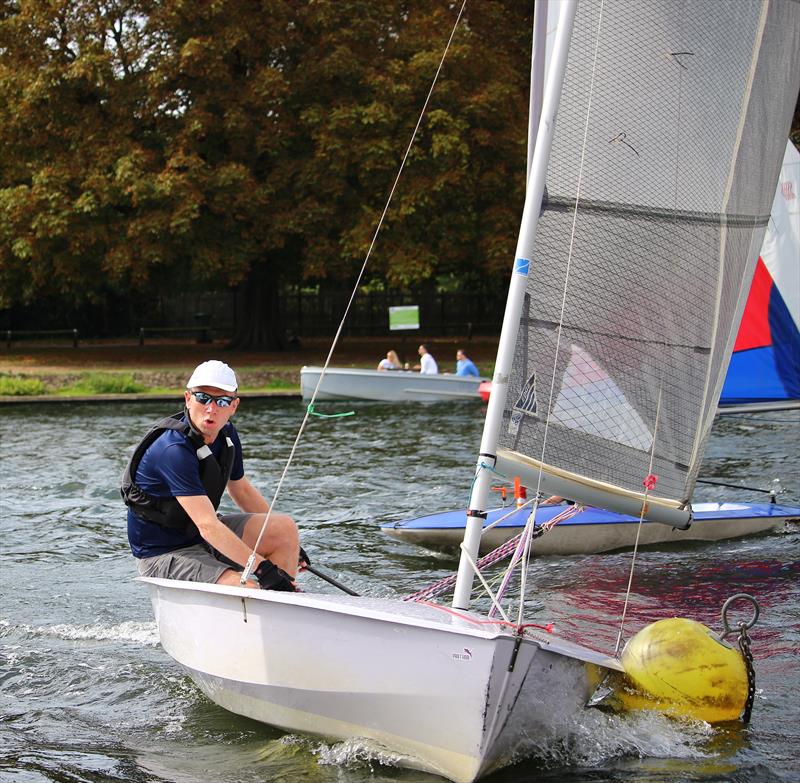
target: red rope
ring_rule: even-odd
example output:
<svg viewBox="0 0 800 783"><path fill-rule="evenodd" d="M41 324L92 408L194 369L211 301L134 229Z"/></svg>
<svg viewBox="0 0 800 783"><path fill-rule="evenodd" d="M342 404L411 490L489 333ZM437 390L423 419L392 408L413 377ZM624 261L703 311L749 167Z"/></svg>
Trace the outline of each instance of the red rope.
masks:
<svg viewBox="0 0 800 783"><path fill-rule="evenodd" d="M554 627L552 623L541 625L534 623L527 623L518 625L509 621L492 619L480 619L473 616L464 614L454 609L431 602L421 600L416 602L427 607L439 610L474 624L479 625L498 625L508 627L513 629L518 633L522 633L525 628L531 627L546 631L548 633L554 633Z"/></svg>
<svg viewBox="0 0 800 783"><path fill-rule="evenodd" d="M492 565L508 557L515 551L523 533L519 533L478 560L477 565L479 570ZM425 599L437 596L453 585L457 578L457 574L452 574L415 593L406 596L401 600L408 601L421 602ZM547 522L540 526L537 532L539 536L550 530L560 522L572 517L585 509L583 505L574 505L568 507Z"/></svg>

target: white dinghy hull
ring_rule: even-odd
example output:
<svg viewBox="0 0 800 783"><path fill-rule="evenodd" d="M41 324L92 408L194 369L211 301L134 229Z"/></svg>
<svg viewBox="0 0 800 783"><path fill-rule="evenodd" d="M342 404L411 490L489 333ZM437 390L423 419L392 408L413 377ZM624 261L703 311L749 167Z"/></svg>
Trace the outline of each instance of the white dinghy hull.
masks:
<svg viewBox="0 0 800 783"><path fill-rule="evenodd" d="M438 774L460 783L467 783L510 762L548 738L562 725L566 732L590 696L599 669L621 669L618 661L549 635L534 636L528 632L518 645L514 632L475 614L426 605L374 599L333 597L317 594L287 594L143 577L149 588L162 645L213 702L231 711L289 731L299 731L333 739L364 738L378 753L387 751L398 764Z"/></svg>
<svg viewBox="0 0 800 783"><path fill-rule="evenodd" d="M683 530L644 519L640 530L638 518L592 508L559 523L532 543L535 555L566 555L603 553L632 547L638 542L639 547L732 539L773 532L800 520L800 508L771 504L733 503L698 503L693 506L694 517L690 528ZM428 515L420 518L381 525L384 534L407 543L456 551L463 538L466 518L465 509ZM505 517L504 521L482 533L479 553L485 554L521 532L531 512L529 507L516 511L510 508L500 508L489 511L485 526ZM537 513L537 527L565 510L563 506L541 506Z"/></svg>
<svg viewBox="0 0 800 783"><path fill-rule="evenodd" d="M411 371L383 371L349 368L328 368L316 396L316 400L365 400L395 402L429 402L463 400L481 400L478 388L485 379L478 377L441 374L423 374ZM301 392L303 400L310 400L319 381L322 367L304 366L301 370Z"/></svg>

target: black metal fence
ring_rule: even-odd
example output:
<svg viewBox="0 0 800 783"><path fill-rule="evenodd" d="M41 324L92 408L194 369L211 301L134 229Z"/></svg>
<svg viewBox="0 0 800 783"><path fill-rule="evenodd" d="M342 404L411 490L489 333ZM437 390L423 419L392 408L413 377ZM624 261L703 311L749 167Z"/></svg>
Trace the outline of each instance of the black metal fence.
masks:
<svg viewBox="0 0 800 783"><path fill-rule="evenodd" d="M389 333L389 307L417 304L419 308L420 332L438 336L475 334L490 335L500 334L505 298L482 294L460 293L427 293L419 295L395 295L384 293L358 294L353 301L344 328L344 334L363 336L380 336ZM346 292L323 292L319 293L297 292L283 297L281 301L282 316L288 331L299 336L326 336L334 333L344 315L350 295Z"/></svg>
<svg viewBox="0 0 800 783"><path fill-rule="evenodd" d="M225 338L233 335L243 312L241 292L226 290L218 292L181 292L164 296L148 303L147 310L118 310L113 324L106 319L104 327L93 328L89 321L53 324L38 317L27 317L21 313L3 330L7 347L29 340L69 341L76 346L79 332L81 340L108 337L136 338L142 346L148 340L173 336L190 337L203 341L213 338ZM416 304L419 308L420 334L432 336L499 335L505 304L505 295L480 292L425 292L417 294L380 292L356 294L345 323L344 334L355 336L382 336L389 333L389 307ZM350 292L294 290L283 293L278 300L278 316L288 336L307 337L331 336L337 330L350 298Z"/></svg>
<svg viewBox="0 0 800 783"><path fill-rule="evenodd" d="M356 294L345 324L344 334L363 336L380 336L389 333L389 307L416 304L420 309L420 332L442 336L472 334L499 335L505 303L505 294L450 292L428 292L415 295L381 292ZM207 324L216 336L232 334L242 313L241 295L233 290L216 293L182 293L160 299L156 317L151 319L152 323L142 324L146 329L180 327L188 329L192 325ZM300 289L283 293L278 300L279 317L288 334L299 336L328 336L335 332L345 312L351 293L347 291L309 291Z"/></svg>

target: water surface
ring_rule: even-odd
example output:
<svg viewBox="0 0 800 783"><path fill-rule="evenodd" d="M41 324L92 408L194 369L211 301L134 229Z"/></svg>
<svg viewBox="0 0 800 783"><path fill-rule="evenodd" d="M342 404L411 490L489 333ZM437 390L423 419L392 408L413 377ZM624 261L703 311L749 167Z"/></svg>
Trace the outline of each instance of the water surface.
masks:
<svg viewBox="0 0 800 783"><path fill-rule="evenodd" d="M202 781L352 783L391 781L433 783L440 778L383 764L389 760L358 741L331 743L281 732L227 712L207 700L159 646L147 593L137 582L125 535L125 514L116 488L133 445L152 421L172 411L162 404L64 404L11 406L3 409L0 495L0 781L123 781L197 783ZM799 747L800 531L796 526L763 537L639 552L625 635L662 616L686 615L719 629L719 608L726 597L741 590L758 596L763 619L752 632L758 690L751 725L712 727L642 713L619 716L588 710L567 740L489 778L492 783L532 781L788 781L800 779ZM313 562L363 594L390 597L404 595L452 571L454 558L390 540L377 529L380 523L466 505L484 414L482 405L358 405L356 417L311 421L277 505L296 517ZM536 558L532 568L532 619L549 622L601 650L613 650L631 562L631 552L604 555ZM782 499L800 506L800 418L796 412L722 419L716 424L702 472L704 478L764 488L778 476L790 490ZM301 403L244 401L236 421L244 442L246 474L269 496L273 493L303 414ZM697 500L763 500L755 493L700 484ZM302 585L308 590L333 591L309 574Z"/></svg>

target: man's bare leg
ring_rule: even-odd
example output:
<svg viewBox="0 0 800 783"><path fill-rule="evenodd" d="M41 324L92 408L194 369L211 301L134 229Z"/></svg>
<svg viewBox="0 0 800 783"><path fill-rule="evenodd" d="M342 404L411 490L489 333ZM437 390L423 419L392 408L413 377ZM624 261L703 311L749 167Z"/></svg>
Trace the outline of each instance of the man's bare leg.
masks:
<svg viewBox="0 0 800 783"><path fill-rule="evenodd" d="M252 588L259 589L260 585L251 578L246 581L244 585L241 584L241 571L236 571L229 568L224 571L216 581L216 584L220 585Z"/></svg>
<svg viewBox="0 0 800 783"><path fill-rule="evenodd" d="M278 513L272 513L258 547L257 553L267 559L290 575L294 579L298 570L299 548L299 534L294 520L289 515ZM245 525L242 540L252 550L255 545L262 528L266 515L262 513L252 514Z"/></svg>

